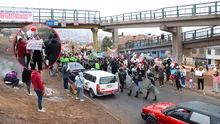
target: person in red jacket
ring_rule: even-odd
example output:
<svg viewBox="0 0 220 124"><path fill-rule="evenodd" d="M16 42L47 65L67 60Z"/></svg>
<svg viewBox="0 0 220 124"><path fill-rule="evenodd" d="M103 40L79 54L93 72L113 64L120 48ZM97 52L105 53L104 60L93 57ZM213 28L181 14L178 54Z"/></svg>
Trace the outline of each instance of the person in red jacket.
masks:
<svg viewBox="0 0 220 124"><path fill-rule="evenodd" d="M31 77L32 84L36 93L38 97L38 109L39 107L38 111L41 112L45 112L45 110L42 106L42 100L44 93L44 89L45 91L43 81L41 75L40 76L40 71L38 70L36 70L32 72Z"/></svg>
<svg viewBox="0 0 220 124"><path fill-rule="evenodd" d="M20 63L21 64L24 66L25 66L25 60L26 48L24 40L21 38L19 38L18 49L18 60Z"/></svg>

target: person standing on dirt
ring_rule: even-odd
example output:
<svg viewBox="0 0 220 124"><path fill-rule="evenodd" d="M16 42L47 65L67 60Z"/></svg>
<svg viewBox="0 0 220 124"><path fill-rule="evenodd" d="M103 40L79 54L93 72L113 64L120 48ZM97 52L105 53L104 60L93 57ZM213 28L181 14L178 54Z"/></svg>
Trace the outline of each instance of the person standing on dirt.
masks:
<svg viewBox="0 0 220 124"><path fill-rule="evenodd" d="M69 74L68 73L69 67L67 63L68 62L65 62L62 68L62 75L64 83L64 89L68 89L68 84Z"/></svg>
<svg viewBox="0 0 220 124"><path fill-rule="evenodd" d="M40 76L40 71L38 70L34 70L31 75L31 78L32 84L36 93L38 97L38 112L47 112L44 110L46 109L42 107L42 101L45 91L44 84L42 78L41 74Z"/></svg>
<svg viewBox="0 0 220 124"><path fill-rule="evenodd" d="M23 39L24 38L19 38L18 49L18 60L20 63L21 64L24 66L25 66L25 60L26 48L25 43Z"/></svg>
<svg viewBox="0 0 220 124"><path fill-rule="evenodd" d="M22 82L24 82L26 84L28 93L30 95L32 95L30 91L31 81L31 75L32 71L25 68L24 67L22 74Z"/></svg>
<svg viewBox="0 0 220 124"><path fill-rule="evenodd" d="M78 76L76 76L75 81L75 86L77 89L76 99L80 99L81 103L82 102L84 101L83 96L83 85L85 82L85 78L83 77L83 73L81 72L80 71Z"/></svg>

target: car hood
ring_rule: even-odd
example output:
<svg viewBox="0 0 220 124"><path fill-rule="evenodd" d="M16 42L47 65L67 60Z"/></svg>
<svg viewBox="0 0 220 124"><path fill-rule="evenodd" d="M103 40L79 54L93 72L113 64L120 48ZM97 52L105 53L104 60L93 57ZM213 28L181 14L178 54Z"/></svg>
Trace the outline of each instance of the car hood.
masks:
<svg viewBox="0 0 220 124"><path fill-rule="evenodd" d="M170 102L161 102L159 103L153 104L146 107L143 109L152 110L155 112L160 112L165 109L171 106L175 106L177 104Z"/></svg>

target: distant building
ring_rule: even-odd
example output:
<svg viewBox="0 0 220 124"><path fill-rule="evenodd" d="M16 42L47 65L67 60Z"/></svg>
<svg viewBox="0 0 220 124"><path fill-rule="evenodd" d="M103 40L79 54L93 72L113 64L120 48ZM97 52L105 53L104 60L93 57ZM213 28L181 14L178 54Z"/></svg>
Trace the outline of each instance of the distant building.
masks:
<svg viewBox="0 0 220 124"><path fill-rule="evenodd" d="M196 48L191 50L191 56L193 60L192 59L192 64L194 65L196 60L200 62L205 63L207 62L209 65L218 65L219 67L220 63L220 46L211 46L213 47L200 48Z"/></svg>

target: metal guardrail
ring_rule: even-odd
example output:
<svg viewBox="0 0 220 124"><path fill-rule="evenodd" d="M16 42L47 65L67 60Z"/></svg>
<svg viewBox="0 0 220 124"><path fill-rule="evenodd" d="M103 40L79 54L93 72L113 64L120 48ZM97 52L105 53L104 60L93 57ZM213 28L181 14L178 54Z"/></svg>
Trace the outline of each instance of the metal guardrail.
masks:
<svg viewBox="0 0 220 124"><path fill-rule="evenodd" d="M44 22L49 19L56 20L58 20L65 19L67 23L73 23L74 21L78 21L78 23L93 24L100 24L100 11L83 10L79 10L61 9L49 9L39 8L35 8L33 9L34 13L34 22Z"/></svg>
<svg viewBox="0 0 220 124"><path fill-rule="evenodd" d="M161 39L161 36L156 36L149 39L145 39L138 41L134 41L136 42L129 41L125 44L122 44L118 46L119 50L127 49L136 48L140 48L150 46L148 47L152 46L166 44L170 44L172 41L172 35L170 34L168 35L164 35L164 39Z"/></svg>
<svg viewBox="0 0 220 124"><path fill-rule="evenodd" d="M217 2L212 2L196 4L186 5L170 7L161 8L161 9L144 11L125 13L123 14L110 16L104 17L101 18L101 23L116 23L128 21L147 20L164 18L171 17L176 17L191 16L204 15L219 14L220 12L220 1L215 1Z"/></svg>
<svg viewBox="0 0 220 124"><path fill-rule="evenodd" d="M208 27L200 29L193 30L184 32L182 34L182 41L189 41L198 39L207 38L218 36L220 36L220 26L216 26L214 27Z"/></svg>
<svg viewBox="0 0 220 124"><path fill-rule="evenodd" d="M220 26L217 26L213 27L208 27L194 30L188 31L182 33L182 41L185 42L199 39L215 37L216 36L220 36ZM172 43L172 34L171 34L163 36L165 37L163 38L165 39L161 39L161 36L158 36L154 37L151 39L144 40L132 42L129 41L125 44L119 45L119 50L129 49L134 48L142 48L148 46L150 47L151 46L157 45L168 44Z"/></svg>

